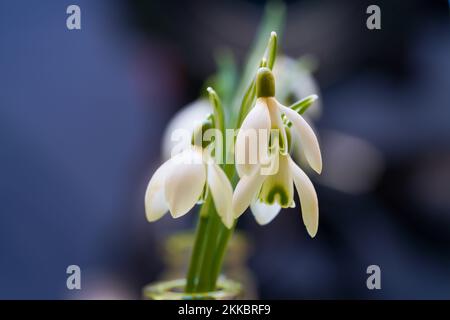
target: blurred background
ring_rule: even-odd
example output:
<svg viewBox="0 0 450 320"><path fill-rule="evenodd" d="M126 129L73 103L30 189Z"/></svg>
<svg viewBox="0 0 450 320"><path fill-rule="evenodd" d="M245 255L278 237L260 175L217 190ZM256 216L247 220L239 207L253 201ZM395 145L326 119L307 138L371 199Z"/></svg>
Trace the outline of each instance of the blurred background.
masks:
<svg viewBox="0 0 450 320"><path fill-rule="evenodd" d="M167 272L166 250L167 237L195 226L195 214L176 220L167 217L153 224L146 223L143 201L146 184L162 160L162 136L171 117L202 94L205 80L217 71L217 51L229 50L240 67L244 63L264 14L265 1L191 1L181 4L170 1L85 1L42 1L5 0L0 2L0 299L140 298L142 287ZM244 264L255 290L254 297L278 299L319 298L410 299L450 298L450 12L447 1L358 1L305 0L285 2L285 21L280 43L281 54L296 58L307 56L314 62L314 76L320 89L321 114L313 120L323 148L324 171L321 177L312 175L320 201L320 229L315 239L309 239L297 210L285 210L270 224L261 228L247 212L237 226L246 237ZM73 264L82 267L82 290L69 291L66 287L66 267ZM372 3L381 7L381 30L366 29L366 7ZM66 9L71 3L81 7L81 30L66 29ZM381 267L381 290L366 289L367 268L372 263Z"/></svg>

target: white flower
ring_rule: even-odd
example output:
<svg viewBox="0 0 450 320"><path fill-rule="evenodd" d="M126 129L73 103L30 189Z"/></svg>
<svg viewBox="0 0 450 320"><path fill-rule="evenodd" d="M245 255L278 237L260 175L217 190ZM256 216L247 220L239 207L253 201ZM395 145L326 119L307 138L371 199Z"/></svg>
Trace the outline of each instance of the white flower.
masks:
<svg viewBox="0 0 450 320"><path fill-rule="evenodd" d="M252 175L246 175L241 178L235 189L233 196L233 211L237 219L246 209L250 205L253 214L257 222L262 225L266 224L272 221L282 208L293 207L295 206L293 199L293 184L294 184L300 198L302 215L303 221L310 236L314 238L318 229L318 219L319 215L317 194L311 181L299 166L296 165L289 155L279 155L279 169L277 173L273 175L261 175L259 170L255 170Z"/></svg>
<svg viewBox="0 0 450 320"><path fill-rule="evenodd" d="M302 149L310 166L319 174L322 169L322 158L317 138L309 124L295 111L279 103L274 97L275 91L273 75L269 69L261 68L258 72L256 81L257 99L256 104L244 120L236 140L235 152L237 172L241 178L235 189L233 196L233 210L235 217L239 217L250 204L253 213L258 223L263 224L269 223L279 212L281 208L293 207L293 185L295 184L301 202L302 216L308 232L312 238L316 235L318 227L318 202L315 190L307 175L295 163L289 155L289 142L282 116L283 113L291 123L295 132L300 138ZM271 162L277 161L277 170L267 175L261 170L269 158ZM269 140L270 130L279 130L279 136L280 146L276 146L275 153L272 145L274 141ZM248 134L251 130L265 133L257 136L256 147L252 142L248 143ZM256 149L256 162L249 161Z"/></svg>
<svg viewBox="0 0 450 320"><path fill-rule="evenodd" d="M158 220L169 210L173 218L181 217L191 210L201 197L206 187L209 188L218 214L221 218L223 222L228 228L232 227L234 220L231 204L233 191L230 183L227 177L221 168L208 156L204 154L203 149L196 147L191 147L168 160L159 167L152 177L148 185L145 197L145 207L147 220L150 222Z"/></svg>

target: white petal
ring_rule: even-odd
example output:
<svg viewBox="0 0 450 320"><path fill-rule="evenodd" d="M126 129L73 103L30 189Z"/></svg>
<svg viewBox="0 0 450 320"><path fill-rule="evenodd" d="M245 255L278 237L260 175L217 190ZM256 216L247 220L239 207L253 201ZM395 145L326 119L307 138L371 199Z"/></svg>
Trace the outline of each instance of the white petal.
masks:
<svg viewBox="0 0 450 320"><path fill-rule="evenodd" d="M208 165L208 173L207 178L209 186L216 210L222 221L228 229L233 226L234 218L232 207L232 202L233 190L231 185L227 177L221 168L216 164L212 163Z"/></svg>
<svg viewBox="0 0 450 320"><path fill-rule="evenodd" d="M145 205L146 217L149 222L155 221L159 219L168 211L168 207L165 199L164 192L164 187L166 176L173 166L171 165L174 163L170 160L161 165L156 171L151 178L146 191L145 196Z"/></svg>
<svg viewBox="0 0 450 320"><path fill-rule="evenodd" d="M271 126L270 117L265 98L257 99L255 107L251 110L244 120L239 131L236 139L235 152L235 158L236 168L239 176L250 175L259 161L260 154L259 149L264 151L268 149L268 139ZM267 133L267 139L259 140L260 130L265 130Z"/></svg>
<svg viewBox="0 0 450 320"><path fill-rule="evenodd" d="M255 197L260 190L261 186L264 181L266 177L259 174L259 169L257 169L253 175L249 176L242 176L240 180L236 186L233 196L232 203L234 215L235 218L239 217L248 207Z"/></svg>
<svg viewBox="0 0 450 320"><path fill-rule="evenodd" d="M289 161L292 172L294 183L298 193L300 199L302 215L303 221L310 236L313 237L316 235L318 228L319 213L318 210L318 201L316 192L312 183L305 173L296 165L292 159Z"/></svg>
<svg viewBox="0 0 450 320"><path fill-rule="evenodd" d="M206 179L206 170L205 166L202 162L201 153L189 150L172 158L173 163L173 168L167 175L165 183L165 197L170 211L173 217L177 218L187 213L197 202L203 190Z"/></svg>
<svg viewBox="0 0 450 320"><path fill-rule="evenodd" d="M303 166L309 166L309 163L307 159L304 151L302 148L300 136L297 130L292 130L290 131L291 135L291 153L290 153L292 157L295 161L297 163L303 168ZM315 133L316 131L316 127L315 129L314 123L311 122L311 117L310 119L307 115L303 114L302 116L304 120L310 124L310 126Z"/></svg>
<svg viewBox="0 0 450 320"><path fill-rule="evenodd" d="M274 205L269 205L257 200L250 205L251 209L252 212L258 224L263 225L270 223L273 219L277 216L281 209L281 206L276 203L272 204Z"/></svg>
<svg viewBox="0 0 450 320"><path fill-rule="evenodd" d="M295 129L300 136L301 144L305 153L305 155L310 165L316 172L320 173L322 169L322 161L320 149L316 136L314 132L307 122L303 118L303 117L293 110L279 104L281 110L288 118L292 123Z"/></svg>

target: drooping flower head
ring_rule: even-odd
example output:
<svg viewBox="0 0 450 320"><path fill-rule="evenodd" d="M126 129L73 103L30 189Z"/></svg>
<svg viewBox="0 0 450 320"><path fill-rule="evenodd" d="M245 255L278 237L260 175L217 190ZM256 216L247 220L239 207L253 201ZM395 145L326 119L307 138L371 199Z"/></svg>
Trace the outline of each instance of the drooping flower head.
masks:
<svg viewBox="0 0 450 320"><path fill-rule="evenodd" d="M255 106L248 114L244 120L237 136L235 150L236 166L240 179L233 195L233 210L236 217L240 216L249 205L258 223L263 224L269 223L279 212L281 208L295 207L293 196L294 184L299 195L304 223L311 238L316 235L318 227L318 202L315 190L310 180L300 167L292 160L289 154L290 137L290 126L295 130L301 141L302 149L310 166L319 174L322 169L322 162L320 149L315 133L302 116L292 109L281 104L275 99L275 82L272 72L267 68L260 68L257 74L256 85L256 92L257 98ZM276 171L263 170L268 163L277 162ZM256 140L249 140L250 133L257 131ZM274 130L279 134L275 137L271 134Z"/></svg>
<svg viewBox="0 0 450 320"><path fill-rule="evenodd" d="M210 192L217 212L223 222L228 228L232 227L234 220L231 206L233 190L229 181L224 172L204 150L198 146L193 146L171 158L160 166L152 177L148 185L145 197L145 201L146 217L149 222L155 221L159 219L169 211L173 218L181 217L191 210L195 205L203 197L205 192Z"/></svg>

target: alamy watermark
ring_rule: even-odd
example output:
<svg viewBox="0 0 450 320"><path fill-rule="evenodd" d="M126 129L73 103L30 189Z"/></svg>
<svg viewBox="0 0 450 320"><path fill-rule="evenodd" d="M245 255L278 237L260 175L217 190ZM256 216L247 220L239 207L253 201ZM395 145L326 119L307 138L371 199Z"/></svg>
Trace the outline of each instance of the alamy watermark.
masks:
<svg viewBox="0 0 450 320"><path fill-rule="evenodd" d="M69 265L66 270L66 274L70 275L67 277L66 284L67 289L72 290L81 290L81 270L79 266L77 265Z"/></svg>
<svg viewBox="0 0 450 320"><path fill-rule="evenodd" d="M381 270L379 266L377 265L371 265L367 267L366 273L370 275L367 279L366 284L366 285L369 290L373 290L375 289L380 290L381 288Z"/></svg>
<svg viewBox="0 0 450 320"><path fill-rule="evenodd" d="M259 165L261 175L270 175L275 174L278 170L279 157L278 156L280 150L283 146L281 142L280 133L280 129L252 129L254 128L235 130L237 129L226 129L224 134L218 129L211 128L199 133L193 135L191 131L183 129L177 129L172 132L171 136L171 140L174 144L171 153L171 158L175 161L179 161L188 164L194 164L207 163L213 161L217 164L244 164ZM203 158L201 159L190 157L176 157L193 146L202 146L203 154ZM244 143L237 146L235 142L238 131L242 135ZM243 149L243 152L235 152L235 148Z"/></svg>
<svg viewBox="0 0 450 320"><path fill-rule="evenodd" d="M72 5L74 4L67 6L66 13L70 15L66 18L66 27L70 30L80 30L81 28L81 10L79 6L77 5Z"/></svg>
<svg viewBox="0 0 450 320"><path fill-rule="evenodd" d="M371 5L367 7L366 12L368 14L370 14L366 21L366 25L369 30L380 30L381 28L381 10L379 6L377 5Z"/></svg>

